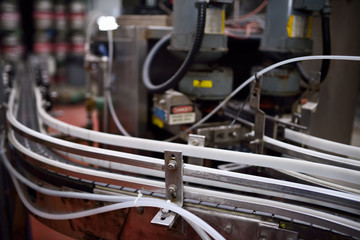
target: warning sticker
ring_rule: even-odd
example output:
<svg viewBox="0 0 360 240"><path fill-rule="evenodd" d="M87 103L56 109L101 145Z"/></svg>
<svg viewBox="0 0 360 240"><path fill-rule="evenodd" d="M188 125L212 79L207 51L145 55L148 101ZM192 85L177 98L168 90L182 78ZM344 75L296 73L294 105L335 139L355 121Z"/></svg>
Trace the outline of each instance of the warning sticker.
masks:
<svg viewBox="0 0 360 240"><path fill-rule="evenodd" d="M312 25L312 17L305 16L299 15L291 15L288 20L287 27L287 31L288 37L293 38L309 38L311 37Z"/></svg>
<svg viewBox="0 0 360 240"><path fill-rule="evenodd" d="M169 117L169 125L184 124L190 123L194 123L196 118L195 117L195 113L186 113L182 114L171 114Z"/></svg>
<svg viewBox="0 0 360 240"><path fill-rule="evenodd" d="M194 123L196 119L195 110L195 109L193 105L182 105L180 106L172 106L171 109L171 113L169 116L169 125L185 124L190 123Z"/></svg>
<svg viewBox="0 0 360 240"><path fill-rule="evenodd" d="M200 88L212 88L213 86L213 82L210 80L193 80L193 87Z"/></svg>
<svg viewBox="0 0 360 240"><path fill-rule="evenodd" d="M194 106L192 105L187 105L183 106L172 106L171 108L171 112L172 114L176 114L185 113L194 112Z"/></svg>

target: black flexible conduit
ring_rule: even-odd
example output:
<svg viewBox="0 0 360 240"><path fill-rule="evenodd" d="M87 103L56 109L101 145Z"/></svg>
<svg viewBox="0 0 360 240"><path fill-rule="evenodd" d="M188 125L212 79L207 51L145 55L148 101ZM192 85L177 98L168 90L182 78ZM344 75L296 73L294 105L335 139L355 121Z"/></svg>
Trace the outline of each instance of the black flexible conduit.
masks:
<svg viewBox="0 0 360 240"><path fill-rule="evenodd" d="M320 13L321 17L322 37L323 52L322 55L331 55L331 47L330 26L330 4L327 0L327 2L324 7L324 8ZM321 70L320 83L322 83L326 78L330 65L330 61L329 59L325 59L323 60L322 61ZM310 78L303 69L300 63L297 63L296 65L300 72L302 78L308 83L310 80Z"/></svg>
<svg viewBox="0 0 360 240"><path fill-rule="evenodd" d="M159 92L163 92L171 88L175 87L178 83L186 74L192 65L200 49L204 34L205 24L206 20L206 16L207 2L202 2L197 4L198 12L197 19L196 34L191 48L183 63L173 76L165 82L161 84L157 85L152 84L149 76L149 72L151 59L147 62L145 60L144 66L144 70L146 64L148 65L147 70L143 72L143 81L145 85L149 92L155 93Z"/></svg>
<svg viewBox="0 0 360 240"><path fill-rule="evenodd" d="M322 11L321 14L322 33L323 45L323 55L331 55L331 49L330 30L330 18L329 13L324 13L326 12ZM330 64L330 60L326 59L322 61L321 71L321 75L320 82L323 82L326 77L327 76Z"/></svg>

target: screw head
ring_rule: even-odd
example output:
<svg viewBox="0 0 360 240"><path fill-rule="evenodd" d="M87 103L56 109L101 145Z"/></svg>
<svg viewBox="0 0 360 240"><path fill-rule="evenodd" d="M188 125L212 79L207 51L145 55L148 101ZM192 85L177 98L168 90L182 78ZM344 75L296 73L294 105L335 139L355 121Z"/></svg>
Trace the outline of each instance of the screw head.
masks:
<svg viewBox="0 0 360 240"><path fill-rule="evenodd" d="M173 160L170 160L167 166L169 170L173 171L177 169L177 162Z"/></svg>
<svg viewBox="0 0 360 240"><path fill-rule="evenodd" d="M233 229L231 225L226 225L224 229L227 233L231 233Z"/></svg>
<svg viewBox="0 0 360 240"><path fill-rule="evenodd" d="M139 214L143 214L144 210L144 208L142 207L136 207L136 212Z"/></svg>
<svg viewBox="0 0 360 240"><path fill-rule="evenodd" d="M193 139L195 140L191 140L193 141L191 142L193 146L198 146L199 145L199 141L197 139Z"/></svg>
<svg viewBox="0 0 360 240"><path fill-rule="evenodd" d="M171 184L168 188L168 190L172 197L175 198L176 196L177 186L175 184Z"/></svg>

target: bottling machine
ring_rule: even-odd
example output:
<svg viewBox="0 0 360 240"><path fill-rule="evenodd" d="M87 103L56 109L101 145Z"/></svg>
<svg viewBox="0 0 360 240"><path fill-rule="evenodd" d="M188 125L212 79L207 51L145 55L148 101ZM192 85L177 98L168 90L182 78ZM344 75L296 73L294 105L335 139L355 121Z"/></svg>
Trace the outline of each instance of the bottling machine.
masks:
<svg viewBox="0 0 360 240"><path fill-rule="evenodd" d="M360 239L360 148L310 135L315 131L313 123L320 97L320 89L326 81L331 63L338 61L360 61L360 56L331 55L330 32L330 2L326 0L268 0L262 2L248 14L239 16L239 3L252 9L257 1L209 0L177 0L173 1L146 1L135 10L149 15L123 15L118 17L116 30L96 31L96 21L102 14L98 13L90 14L84 60L87 119L87 129L60 121L53 115L51 85L47 57L34 55L16 64L1 62L0 100L2 109L0 117L1 141L1 194L14 189L28 211L40 221L57 231L77 239L226 239ZM313 55L312 25L314 16L321 20L323 49L321 55ZM311 73L299 63L306 61L319 61L322 65ZM11 235L6 231L9 217L7 212L2 212L3 240ZM100 131L93 130L92 113L97 108ZM11 201L7 193L0 199L4 203ZM158 15L164 8L170 15Z"/></svg>

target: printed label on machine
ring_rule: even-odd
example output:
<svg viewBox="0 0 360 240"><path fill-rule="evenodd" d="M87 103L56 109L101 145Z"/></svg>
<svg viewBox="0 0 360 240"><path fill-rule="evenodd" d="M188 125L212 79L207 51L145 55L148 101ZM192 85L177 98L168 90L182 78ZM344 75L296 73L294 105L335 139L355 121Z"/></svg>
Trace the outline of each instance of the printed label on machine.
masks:
<svg viewBox="0 0 360 240"><path fill-rule="evenodd" d="M169 116L169 125L183 124L190 123L194 123L196 118L195 109L193 105L186 105L182 106L172 106L171 109L171 113Z"/></svg>

